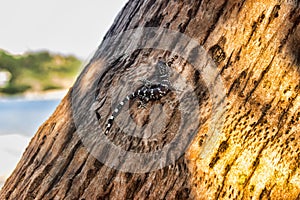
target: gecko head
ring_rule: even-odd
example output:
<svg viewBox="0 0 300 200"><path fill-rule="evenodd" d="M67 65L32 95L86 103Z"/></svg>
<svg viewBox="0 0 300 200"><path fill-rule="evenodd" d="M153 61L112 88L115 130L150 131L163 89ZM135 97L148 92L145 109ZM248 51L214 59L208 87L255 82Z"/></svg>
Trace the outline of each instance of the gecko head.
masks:
<svg viewBox="0 0 300 200"><path fill-rule="evenodd" d="M164 75L167 74L165 75L169 74L168 66L167 65L164 61L160 60L159 60L157 65L160 73L160 75Z"/></svg>

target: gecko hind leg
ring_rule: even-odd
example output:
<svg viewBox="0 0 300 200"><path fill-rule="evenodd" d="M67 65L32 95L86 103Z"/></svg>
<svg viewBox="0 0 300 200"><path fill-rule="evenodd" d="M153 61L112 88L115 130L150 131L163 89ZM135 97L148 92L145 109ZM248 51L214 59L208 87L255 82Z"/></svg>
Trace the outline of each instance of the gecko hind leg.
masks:
<svg viewBox="0 0 300 200"><path fill-rule="evenodd" d="M145 79L139 79L139 81L141 81L146 88L150 88L153 84L154 83L149 80Z"/></svg>

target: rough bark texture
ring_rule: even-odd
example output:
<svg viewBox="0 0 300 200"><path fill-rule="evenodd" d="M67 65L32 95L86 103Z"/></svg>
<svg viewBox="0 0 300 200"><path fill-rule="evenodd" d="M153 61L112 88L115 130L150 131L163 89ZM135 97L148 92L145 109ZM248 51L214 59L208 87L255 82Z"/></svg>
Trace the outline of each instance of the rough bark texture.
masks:
<svg viewBox="0 0 300 200"><path fill-rule="evenodd" d="M66 96L50 119L42 125L32 140L15 170L5 184L0 193L0 199L180 199L300 199L300 129L299 125L300 111L300 78L300 26L300 7L298 1L289 0L281 1L261 1L205 0L201 1L181 0L168 1L162 0L130 0L117 18L105 38L120 32L138 27L162 27L181 32L198 41L210 54L215 63L226 90L226 109L222 115L225 121L208 155L203 153L208 146L206 139L213 136L208 135L208 125L211 118L209 99L214 97L209 95L199 74L191 70L188 63L180 58L171 65L184 66L180 73L185 75L195 86L199 86L197 94L202 116L198 134L192 141L186 153L173 164L162 169L146 173L125 173L108 167L97 160L89 153L76 133L77 129L74 123L71 102L71 92ZM169 53L156 50L141 50L135 52L127 58L118 60L104 72L100 81L96 86L96 93L86 95L93 95L100 99L104 97L111 98L109 91L112 86L118 84L117 79L125 74L127 68L137 67L146 59L161 56L167 60L172 57ZM97 80L97 74L88 78L84 75L92 72L93 66L102 53L100 47L93 60L78 79ZM133 101L131 108L132 115L143 123L145 113L140 114ZM99 115L108 115L111 109L108 102L97 109ZM176 111L169 120L176 124ZM117 128L113 127L111 133L119 133ZM150 145L148 149L142 149L148 151L155 147ZM106 122L100 120L101 127ZM139 77L132 77L136 82ZM167 141L169 136L161 140Z"/></svg>

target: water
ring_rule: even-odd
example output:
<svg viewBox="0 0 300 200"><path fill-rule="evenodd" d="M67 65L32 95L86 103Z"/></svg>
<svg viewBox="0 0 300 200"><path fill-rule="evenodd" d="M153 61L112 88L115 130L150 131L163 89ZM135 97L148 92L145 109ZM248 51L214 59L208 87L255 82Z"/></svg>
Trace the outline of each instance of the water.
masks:
<svg viewBox="0 0 300 200"><path fill-rule="evenodd" d="M54 99L46 100L30 100L19 98L17 99L0 99L0 135L7 135L16 134L25 136L32 137L37 130L40 125L53 113L58 104L59 104L60 100L52 100Z"/></svg>

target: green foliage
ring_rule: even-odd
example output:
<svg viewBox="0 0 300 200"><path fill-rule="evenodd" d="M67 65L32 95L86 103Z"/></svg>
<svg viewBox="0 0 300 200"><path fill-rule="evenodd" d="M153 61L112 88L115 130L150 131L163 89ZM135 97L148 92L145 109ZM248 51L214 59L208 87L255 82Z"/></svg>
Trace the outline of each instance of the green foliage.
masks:
<svg viewBox="0 0 300 200"><path fill-rule="evenodd" d="M4 88L0 88L0 92L3 93L7 94L12 95L25 92L27 90L31 88L29 85L22 85L18 86L10 85Z"/></svg>
<svg viewBox="0 0 300 200"><path fill-rule="evenodd" d="M62 87L61 86L53 85L46 85L43 87L43 91L51 90L62 89Z"/></svg>
<svg viewBox="0 0 300 200"><path fill-rule="evenodd" d="M68 83L72 83L75 77L78 73L81 65L82 64L80 60L73 56L65 56L57 54L50 54L48 51L34 52L27 53L23 55L12 55L6 52L7 51L0 50L0 69L9 71L11 74L11 78L8 84L4 88L0 88L0 93L11 94L15 94L22 93L28 91L41 91L55 89L60 89L64 88L69 87Z"/></svg>

